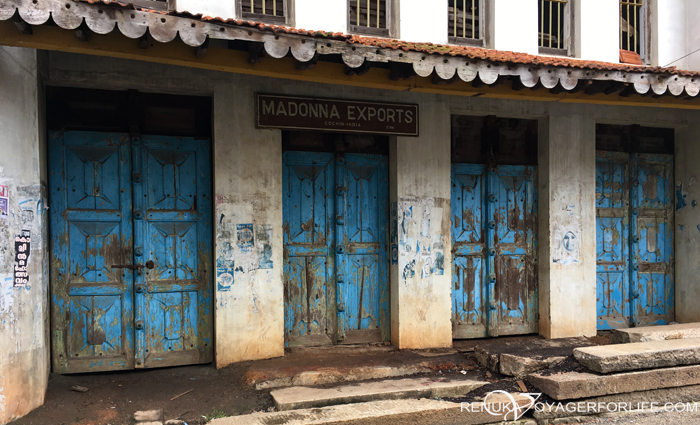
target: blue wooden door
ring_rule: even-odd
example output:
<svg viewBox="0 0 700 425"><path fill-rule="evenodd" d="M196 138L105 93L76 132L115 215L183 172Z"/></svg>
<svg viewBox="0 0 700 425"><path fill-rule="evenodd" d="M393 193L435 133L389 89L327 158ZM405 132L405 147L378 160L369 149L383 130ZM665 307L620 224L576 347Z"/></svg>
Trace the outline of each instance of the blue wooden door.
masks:
<svg viewBox="0 0 700 425"><path fill-rule="evenodd" d="M596 225L597 257L597 311L598 329L611 329L629 327L630 311L629 284L630 273L629 266L629 191L630 163L629 154L616 152L597 152L596 168L596 210L597 214Z"/></svg>
<svg viewBox="0 0 700 425"><path fill-rule="evenodd" d="M338 306L338 340L346 343L363 342L378 342L389 339L388 250L388 170L386 157L381 155L359 154L337 155L336 164L336 287Z"/></svg>
<svg viewBox="0 0 700 425"><path fill-rule="evenodd" d="M673 191L673 159L671 155L614 153L598 151L597 156L596 181L597 231L597 321L599 330L662 324L666 324L674 319Z"/></svg>
<svg viewBox="0 0 700 425"><path fill-rule="evenodd" d="M146 232L151 221L165 224L167 220L151 208L146 186L150 179L143 164L145 145L131 140L127 134L83 132L52 132L49 141L49 169L51 237L51 289L53 368L55 372L68 373L114 370L211 361L211 248L211 200L207 142L197 142L203 151L194 170L201 180L193 193L187 181L178 182L179 189L163 192L167 196L197 196L197 200L187 208L179 204L168 210L180 222L197 222L198 245L190 246L180 241L177 249L191 249L198 254L197 274L187 285L199 280L199 287L186 294L197 307L186 312L173 302L163 308L162 320L149 314L148 301L161 293L176 294L188 289L184 281L182 286L150 285L150 278L161 262L160 252L168 249L166 242L147 243ZM176 361L164 351L179 351L187 341L199 355L189 354ZM180 269L193 267L182 256L175 259ZM132 267L153 260L154 269ZM160 187L168 186L167 173L160 176ZM164 342L166 349L155 343L148 346L147 332L151 340ZM178 150L169 142L159 150L168 151ZM197 322L196 327L183 330L193 320Z"/></svg>
<svg viewBox="0 0 700 425"><path fill-rule="evenodd" d="M209 141L161 136L144 136L133 141L134 245L134 259L136 263L145 264L146 268L135 276L135 342L137 367L159 367L210 362L213 358L212 321L212 206Z"/></svg>
<svg viewBox="0 0 700 425"><path fill-rule="evenodd" d="M284 152L283 165L283 189L285 301L285 337L287 345L294 346L334 344L340 342L369 342L389 339L387 226L388 216L388 179L386 158L379 155L294 152Z"/></svg>
<svg viewBox="0 0 700 425"><path fill-rule="evenodd" d="M334 344L335 315L334 254L334 201L333 197L335 174L333 153L284 152L283 162L284 269L285 336L286 344L293 346Z"/></svg>
<svg viewBox="0 0 700 425"><path fill-rule="evenodd" d="M656 154L632 154L633 179L630 188L631 208L630 231L631 235L630 248L631 287L630 294L632 299L631 310L632 314L631 326L663 325L673 321L675 316L674 303L674 259L673 246L674 225L673 180L673 156Z"/></svg>
<svg viewBox="0 0 700 425"><path fill-rule="evenodd" d="M489 168L483 165L467 164L453 164L452 172L453 302L453 337L458 338L473 338L491 336L534 333L538 328L536 234L537 201L536 188L536 166L500 166Z"/></svg>

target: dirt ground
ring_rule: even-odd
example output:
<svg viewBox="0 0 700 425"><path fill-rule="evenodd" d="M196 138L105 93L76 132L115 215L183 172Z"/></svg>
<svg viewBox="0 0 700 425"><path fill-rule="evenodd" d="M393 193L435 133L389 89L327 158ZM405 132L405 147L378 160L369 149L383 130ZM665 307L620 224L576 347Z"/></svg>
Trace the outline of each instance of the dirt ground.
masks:
<svg viewBox="0 0 700 425"><path fill-rule="evenodd" d="M376 346L342 347L293 350L280 358L235 364L218 370L212 365L204 365L133 371L68 375L51 374L44 405L11 424L16 425L133 425L133 413L140 410L163 409L165 419L182 419L189 425L202 425L214 418L252 413L256 411L272 411L274 404L268 390L255 391L254 384L263 381L293 375L305 370L321 370L328 369L341 372L354 367L380 365L396 367L417 364L427 365L431 371L427 375L437 379L466 378L488 381L490 385L485 386L463 398L451 400L458 402L476 400L494 389L516 392L521 392L514 378L487 371L476 362L472 346L479 344L477 340L464 343L455 342L454 348L463 352L452 351L438 356L424 355L408 350L398 350L392 347ZM548 372L577 369L580 365L572 358ZM534 337L501 338L504 343L533 341ZM72 391L73 386L86 387L88 392ZM529 390L533 392L534 388L524 380Z"/></svg>

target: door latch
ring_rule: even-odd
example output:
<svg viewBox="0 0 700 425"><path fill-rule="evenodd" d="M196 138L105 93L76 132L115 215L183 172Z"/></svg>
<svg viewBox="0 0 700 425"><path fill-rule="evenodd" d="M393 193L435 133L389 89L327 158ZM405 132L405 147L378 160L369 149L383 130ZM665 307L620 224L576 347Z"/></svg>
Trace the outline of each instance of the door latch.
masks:
<svg viewBox="0 0 700 425"><path fill-rule="evenodd" d="M116 269L122 268L123 269L127 269L136 270L140 272L143 268L152 269L153 269L155 265L153 261L149 260L150 261L147 261L145 265L141 264L134 264L132 265L128 264L116 265L112 265L111 268Z"/></svg>

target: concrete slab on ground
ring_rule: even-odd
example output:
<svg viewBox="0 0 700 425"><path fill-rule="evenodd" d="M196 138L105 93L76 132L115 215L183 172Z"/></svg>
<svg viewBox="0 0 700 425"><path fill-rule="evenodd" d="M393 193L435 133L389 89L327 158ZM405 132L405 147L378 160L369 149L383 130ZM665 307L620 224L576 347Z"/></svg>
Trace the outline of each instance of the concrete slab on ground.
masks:
<svg viewBox="0 0 700 425"><path fill-rule="evenodd" d="M415 398L456 397L465 395L469 392L488 384L488 382L469 380L459 380L437 379L430 377L414 378L365 382L328 388L298 387L290 387L271 391L276 406L279 411L320 407L343 404L382 400L392 400L406 398Z"/></svg>
<svg viewBox="0 0 700 425"><path fill-rule="evenodd" d="M601 375L590 373L569 372L550 375L540 374L533 374L528 376L528 381L537 388L555 400L566 400L586 398L648 390L686 386L700 384L700 365L687 366L657 369L606 375Z"/></svg>
<svg viewBox="0 0 700 425"><path fill-rule="evenodd" d="M320 385L414 375L444 369L458 369L471 370L477 365L474 361L456 352L441 351L439 356L430 357L411 351L400 351L392 347L349 347L337 346L333 348L318 347L314 348L294 349L284 357L246 363L247 370L244 376L245 382L260 390L296 386Z"/></svg>
<svg viewBox="0 0 700 425"><path fill-rule="evenodd" d="M632 328L614 330L612 336L612 342L616 344L625 343L630 343L679 339L700 338L700 323L687 323L680 324Z"/></svg>
<svg viewBox="0 0 700 425"><path fill-rule="evenodd" d="M502 413L498 417L487 412L483 403L472 403L466 408L462 404L445 401L425 399L415 400L405 400L384 400L341 405L317 408L265 413L261 412L248 415L236 416L212 420L209 425L307 425L340 424L348 422L358 422L370 424L374 422L381 423L399 423L406 418L414 418L418 415L425 415L444 419L444 423L456 423L468 425L489 424L503 420ZM506 396L490 399L492 412L504 412L506 407L511 401ZM515 394L510 394L519 406L524 406L531 401L525 397ZM520 421L514 424L520 425ZM528 422L523 420L523 424Z"/></svg>
<svg viewBox="0 0 700 425"><path fill-rule="evenodd" d="M578 399L573 401L549 402L537 405L533 412L533 416L541 423L556 423L552 420L559 418L568 418L578 416L594 416L623 410L630 411L648 409L654 404L658 408L663 409L666 403L671 403L675 405L679 403L689 403L694 406L694 402L700 399L700 384L688 386L635 392L582 399Z"/></svg>
<svg viewBox="0 0 700 425"><path fill-rule="evenodd" d="M475 347L474 355L480 364L493 372L501 373L505 375L520 377L558 364L573 354L573 349L579 347L594 346L585 336L575 338L566 338L549 340L534 338L515 340L502 340L494 339L490 341L484 341Z"/></svg>
<svg viewBox="0 0 700 425"><path fill-rule="evenodd" d="M700 338L686 339L656 341L578 348L574 349L574 355L577 361L591 370L601 373L606 373L650 369L683 365L700 364Z"/></svg>

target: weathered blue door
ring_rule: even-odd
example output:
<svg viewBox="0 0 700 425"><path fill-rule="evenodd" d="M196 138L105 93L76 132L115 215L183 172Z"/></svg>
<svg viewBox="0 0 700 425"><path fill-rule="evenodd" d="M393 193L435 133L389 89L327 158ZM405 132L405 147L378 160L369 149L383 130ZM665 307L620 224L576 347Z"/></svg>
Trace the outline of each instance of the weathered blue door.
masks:
<svg viewBox="0 0 700 425"><path fill-rule="evenodd" d="M536 167L511 165L488 168L484 165L468 164L452 164L452 196L453 282L452 296L453 302L453 338L465 338L532 333L538 328L536 238L537 199L536 192Z"/></svg>
<svg viewBox="0 0 700 425"><path fill-rule="evenodd" d="M598 329L609 329L660 324L666 324L674 319L673 191L673 155L649 154L630 154L598 151L596 175L598 285L597 292Z"/></svg>
<svg viewBox="0 0 700 425"><path fill-rule="evenodd" d="M388 183L386 158L380 155L284 152L283 188L285 301L285 335L288 345L318 345L352 341L378 341L389 339L387 255Z"/></svg>
<svg viewBox="0 0 700 425"><path fill-rule="evenodd" d="M164 366L211 361L212 356L211 337L211 204L208 142L183 139L150 137L140 141L125 134L85 132L52 132L49 141L49 184L50 188L52 323L53 367L55 372L70 373ZM161 281L155 273L161 271L174 273L174 278ZM194 226L196 236L188 233L187 226ZM160 167L153 161L150 157L159 157Z"/></svg>

